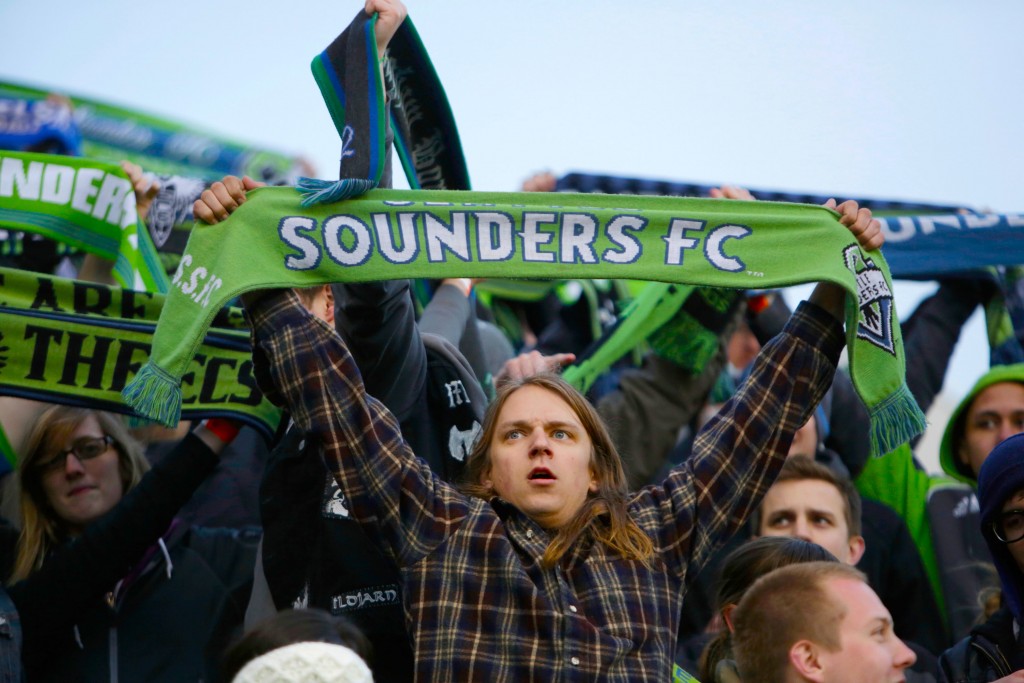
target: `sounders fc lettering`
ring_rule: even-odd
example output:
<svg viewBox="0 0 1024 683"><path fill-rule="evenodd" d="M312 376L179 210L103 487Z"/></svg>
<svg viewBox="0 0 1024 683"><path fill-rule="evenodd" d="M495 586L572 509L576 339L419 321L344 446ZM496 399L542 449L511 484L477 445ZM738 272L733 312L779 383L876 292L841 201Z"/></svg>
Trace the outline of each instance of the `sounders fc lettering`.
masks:
<svg viewBox="0 0 1024 683"><path fill-rule="evenodd" d="M278 231L281 241L294 251L285 257L284 264L289 270L311 270L317 268L325 257L341 266L359 266L365 264L376 250L387 262L398 265L412 263L424 254L428 263L467 262L500 262L512 259L518 250L525 263L628 264L636 262L642 256L643 246L636 234L647 226L649 220L639 215L617 215L603 223L592 213L526 211L517 216L502 211L471 210L453 212L445 219L424 211L370 214L369 223L354 215L334 215L321 221L303 216L286 216L279 221ZM742 239L753 232L744 225L725 224L706 231L705 221L676 218L671 221L666 235L661 238L665 243L664 264L683 266L685 251L694 250L716 269L728 272L742 272L746 267L741 260L727 253L728 242ZM599 250L597 242L602 235L611 245Z"/></svg>
<svg viewBox="0 0 1024 683"><path fill-rule="evenodd" d="M76 168L67 165L37 161L27 162L19 158L3 157L0 161L0 197L12 197L70 207L121 229L137 221L134 209L126 210L134 201L133 187L128 180L96 168Z"/></svg>

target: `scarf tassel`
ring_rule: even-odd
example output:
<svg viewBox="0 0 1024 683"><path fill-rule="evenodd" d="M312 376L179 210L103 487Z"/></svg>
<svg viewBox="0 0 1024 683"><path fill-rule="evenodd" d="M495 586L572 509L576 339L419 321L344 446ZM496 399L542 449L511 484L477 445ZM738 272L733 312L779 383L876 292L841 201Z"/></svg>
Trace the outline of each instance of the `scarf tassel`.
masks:
<svg viewBox="0 0 1024 683"><path fill-rule="evenodd" d="M303 196L301 203L302 207L331 203L360 196L377 186L373 180L352 178L335 181L331 181L302 177L297 184L297 188Z"/></svg>
<svg viewBox="0 0 1024 683"><path fill-rule="evenodd" d="M871 453L876 456L888 454L924 431L927 425L925 417L906 384L904 382L896 391L874 407L869 409L870 427Z"/></svg>
<svg viewBox="0 0 1024 683"><path fill-rule="evenodd" d="M125 402L143 416L166 426L175 426L180 418L182 396L178 381L168 373L151 363L146 363L139 372L127 385L122 393Z"/></svg>

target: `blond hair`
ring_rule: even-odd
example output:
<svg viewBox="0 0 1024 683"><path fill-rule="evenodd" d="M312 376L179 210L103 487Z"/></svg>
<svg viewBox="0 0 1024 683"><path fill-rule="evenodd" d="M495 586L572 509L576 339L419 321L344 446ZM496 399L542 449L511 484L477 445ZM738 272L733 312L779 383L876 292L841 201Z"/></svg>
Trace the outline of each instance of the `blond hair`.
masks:
<svg viewBox="0 0 1024 683"><path fill-rule="evenodd" d="M544 373L509 382L501 387L496 398L488 408L481 433L467 461L462 490L469 495L489 500L496 495L494 490L482 484L490 468L490 444L494 437L500 412L510 396L523 387L531 386L547 390L565 401L580 420L592 443L591 463L598 486L598 492L589 493L582 506L568 523L556 531L542 559L544 566L555 566L596 518L607 515L608 524L594 523L596 539L624 557L649 565L654 554L654 544L628 513L626 481L620 457L600 416L590 403L574 388L557 375Z"/></svg>
<svg viewBox="0 0 1024 683"><path fill-rule="evenodd" d="M40 568L50 551L68 538L70 527L55 513L42 487L42 473L39 466L62 449L82 422L90 416L95 417L105 435L110 436L118 453L120 475L124 494L137 485L149 466L143 455L142 445L131 436L122 419L113 414L86 408L55 405L40 415L28 440L25 453L19 459L17 472L20 486L20 500L23 523L13 570L10 579L11 583L24 579Z"/></svg>

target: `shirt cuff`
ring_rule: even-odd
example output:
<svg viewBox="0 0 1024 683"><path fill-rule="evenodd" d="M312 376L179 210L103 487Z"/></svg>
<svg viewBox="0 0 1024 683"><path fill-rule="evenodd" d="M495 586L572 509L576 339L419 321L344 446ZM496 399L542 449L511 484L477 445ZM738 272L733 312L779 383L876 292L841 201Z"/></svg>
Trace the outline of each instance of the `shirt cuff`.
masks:
<svg viewBox="0 0 1024 683"><path fill-rule="evenodd" d="M253 375L258 387L272 404L280 407L284 405L283 397L278 393L270 372L270 360L263 344L271 339L277 331L288 329L292 326L304 323L311 315L302 305L294 291L290 289L270 290L257 300L248 302L245 310L250 326L253 366Z"/></svg>
<svg viewBox="0 0 1024 683"><path fill-rule="evenodd" d="M845 345L845 336L842 324L822 308L808 301L800 302L796 310L787 323L783 331L817 348L831 361L834 366L838 366L840 356Z"/></svg>

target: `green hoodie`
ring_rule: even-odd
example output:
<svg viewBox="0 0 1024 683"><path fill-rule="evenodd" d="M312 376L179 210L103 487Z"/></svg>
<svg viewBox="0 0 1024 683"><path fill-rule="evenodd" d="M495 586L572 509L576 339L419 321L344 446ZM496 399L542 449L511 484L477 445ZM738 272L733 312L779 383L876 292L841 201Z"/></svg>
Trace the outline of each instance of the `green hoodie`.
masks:
<svg viewBox="0 0 1024 683"><path fill-rule="evenodd" d="M863 496L884 503L896 511L903 518L918 549L933 589L940 611L947 616L947 610L928 512L929 497L940 488L968 486L974 489L977 483L975 475L956 456L956 444L962 437L964 415L978 394L987 387L1000 382L1015 381L1024 384L1024 363L994 367L984 374L957 406L947 424L940 446L940 463L945 474L933 475L918 467L908 443L882 458L871 458L855 483Z"/></svg>
<svg viewBox="0 0 1024 683"><path fill-rule="evenodd" d="M963 437L964 425L967 410L979 393L990 386L1004 382L1016 382L1024 384L1024 363L998 366L992 368L982 376L955 409L948 422L940 446L940 463L945 474L976 489L977 478L970 468L957 457L957 445Z"/></svg>

